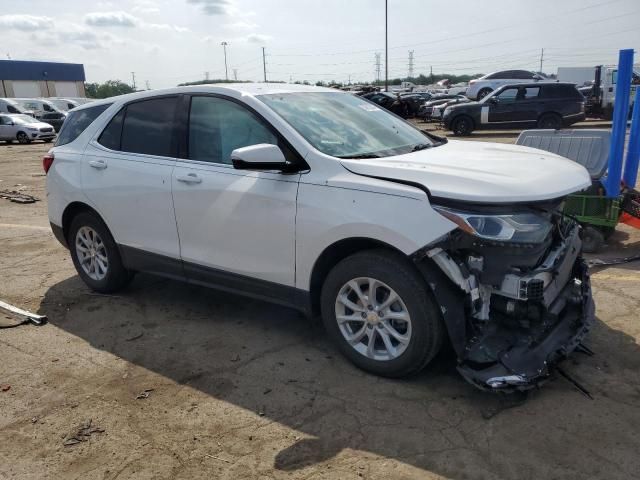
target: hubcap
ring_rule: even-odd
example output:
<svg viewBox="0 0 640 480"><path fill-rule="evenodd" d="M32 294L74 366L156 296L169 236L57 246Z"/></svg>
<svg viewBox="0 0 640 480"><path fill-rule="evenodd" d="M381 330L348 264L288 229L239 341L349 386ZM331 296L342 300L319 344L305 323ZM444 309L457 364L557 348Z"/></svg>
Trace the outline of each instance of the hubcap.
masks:
<svg viewBox="0 0 640 480"><path fill-rule="evenodd" d="M366 357L380 361L392 360L403 354L409 344L411 337L411 320L406 306L398 294L386 284L376 279L367 277L359 277L349 281L339 291L335 304L335 316L341 333L351 347Z"/></svg>
<svg viewBox="0 0 640 480"><path fill-rule="evenodd" d="M82 269L91 279L98 281L104 279L107 274L108 268L108 259L105 245L97 232L90 227L84 226L77 231L75 242L76 254Z"/></svg>

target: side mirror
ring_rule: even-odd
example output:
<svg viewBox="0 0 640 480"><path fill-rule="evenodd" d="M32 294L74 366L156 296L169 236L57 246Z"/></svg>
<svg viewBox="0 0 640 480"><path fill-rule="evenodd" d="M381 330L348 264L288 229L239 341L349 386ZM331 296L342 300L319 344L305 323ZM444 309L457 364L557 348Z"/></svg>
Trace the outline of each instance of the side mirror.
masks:
<svg viewBox="0 0 640 480"><path fill-rule="evenodd" d="M242 170L279 170L285 172L290 172L294 170L293 165L287 161L282 151L277 145L267 144L263 143L240 148L233 150L231 154L232 163L235 169Z"/></svg>
<svg viewBox="0 0 640 480"><path fill-rule="evenodd" d="M494 104L498 104L499 103L499 99L496 97L492 97L488 99L490 103Z"/></svg>

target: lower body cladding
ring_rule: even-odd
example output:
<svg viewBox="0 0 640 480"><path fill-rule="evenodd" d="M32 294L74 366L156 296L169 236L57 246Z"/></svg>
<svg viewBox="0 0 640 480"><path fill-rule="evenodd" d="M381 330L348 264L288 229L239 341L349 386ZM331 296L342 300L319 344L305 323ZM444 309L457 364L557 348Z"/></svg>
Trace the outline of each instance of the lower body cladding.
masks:
<svg viewBox="0 0 640 480"><path fill-rule="evenodd" d="M580 256L581 242L578 225L570 225L562 235L555 234L553 242L542 247L530 245L510 246L485 243L461 232L456 232L436 247L428 247L415 253L414 260L421 270L441 308L450 339L458 357L458 370L467 381L484 390L499 391L525 390L538 386L550 377L554 366L578 348L594 321L594 308L587 266Z"/></svg>

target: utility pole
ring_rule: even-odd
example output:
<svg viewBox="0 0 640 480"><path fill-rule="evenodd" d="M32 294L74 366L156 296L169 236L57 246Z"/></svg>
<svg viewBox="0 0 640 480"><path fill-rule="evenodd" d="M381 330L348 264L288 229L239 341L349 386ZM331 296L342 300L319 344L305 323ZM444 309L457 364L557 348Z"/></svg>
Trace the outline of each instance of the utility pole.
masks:
<svg viewBox="0 0 640 480"><path fill-rule="evenodd" d="M380 83L381 69L381 53L375 53L375 57L376 77L376 83L378 84Z"/></svg>
<svg viewBox="0 0 640 480"><path fill-rule="evenodd" d="M349 73L348 80L348 85L351 85L351 76Z"/></svg>
<svg viewBox="0 0 640 480"><path fill-rule="evenodd" d="M411 80L414 76L414 52L412 49L410 52L409 50L409 54L408 75L408 80Z"/></svg>
<svg viewBox="0 0 640 480"><path fill-rule="evenodd" d="M432 85L433 83L433 69L431 65L430 67L430 79Z"/></svg>
<svg viewBox="0 0 640 480"><path fill-rule="evenodd" d="M207 71L203 73L205 73L205 80L208 81L209 81L210 76L209 78L210 73L211 72Z"/></svg>
<svg viewBox="0 0 640 480"><path fill-rule="evenodd" d="M388 91L388 0L385 0L385 91L389 92Z"/></svg>
<svg viewBox="0 0 640 480"><path fill-rule="evenodd" d="M262 47L263 61L264 83L265 82L266 84L267 80L266 65L266 60L265 47Z"/></svg>
<svg viewBox="0 0 640 480"><path fill-rule="evenodd" d="M542 73L543 64L544 52L544 48L542 48L541 51L540 61L540 65L539 72Z"/></svg>
<svg viewBox="0 0 640 480"><path fill-rule="evenodd" d="M132 86L133 90L136 90L136 83L135 76L135 72L131 72L132 76Z"/></svg>
<svg viewBox="0 0 640 480"><path fill-rule="evenodd" d="M150 82L147 80L145 80L145 82L146 90L150 90L151 89L150 86Z"/></svg>
<svg viewBox="0 0 640 480"><path fill-rule="evenodd" d="M237 80L237 76L238 70L239 69L235 68L233 69L234 79L236 82Z"/></svg>
<svg viewBox="0 0 640 480"><path fill-rule="evenodd" d="M224 50L225 70L225 78L227 82L229 80L228 75L227 59L227 55L226 48L228 44L226 41L221 42L221 46L222 45Z"/></svg>

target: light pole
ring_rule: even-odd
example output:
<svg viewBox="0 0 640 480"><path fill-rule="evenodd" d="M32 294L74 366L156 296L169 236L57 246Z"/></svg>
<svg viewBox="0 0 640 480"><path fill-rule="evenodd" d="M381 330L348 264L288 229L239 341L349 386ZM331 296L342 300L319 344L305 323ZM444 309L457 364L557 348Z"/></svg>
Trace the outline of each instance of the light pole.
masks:
<svg viewBox="0 0 640 480"><path fill-rule="evenodd" d="M385 91L388 92L388 0L385 0Z"/></svg>
<svg viewBox="0 0 640 480"><path fill-rule="evenodd" d="M227 81L229 80L228 75L227 61L227 57L226 46L229 44L225 41L224 41L220 43L222 45L224 50L225 68L225 77Z"/></svg>

